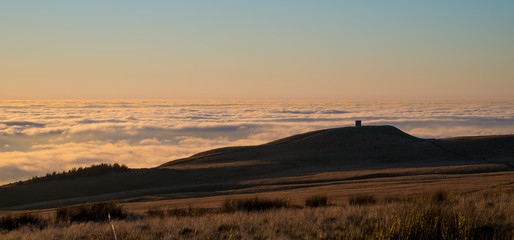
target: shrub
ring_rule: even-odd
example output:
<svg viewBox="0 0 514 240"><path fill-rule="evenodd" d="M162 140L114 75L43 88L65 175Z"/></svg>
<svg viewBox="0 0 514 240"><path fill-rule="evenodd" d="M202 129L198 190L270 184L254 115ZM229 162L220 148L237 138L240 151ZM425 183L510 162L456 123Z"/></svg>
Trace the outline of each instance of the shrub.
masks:
<svg viewBox="0 0 514 240"><path fill-rule="evenodd" d="M273 209L283 208L287 207L291 207L290 201L287 199L262 199L255 197L256 198L240 199L226 199L223 204L222 210L226 212L241 211L248 211L246 212L255 211L263 211Z"/></svg>
<svg viewBox="0 0 514 240"><path fill-rule="evenodd" d="M196 230L193 230L195 229L184 227L186 228L182 228L179 232L180 235L188 235L192 234L196 232Z"/></svg>
<svg viewBox="0 0 514 240"><path fill-rule="evenodd" d="M147 216L152 217L157 217L162 218L166 216L164 215L166 215L164 210L160 209L148 209L146 212Z"/></svg>
<svg viewBox="0 0 514 240"><path fill-rule="evenodd" d="M234 230L238 230L240 227L238 225L234 224L218 224L216 227L216 231L221 232L230 232Z"/></svg>
<svg viewBox="0 0 514 240"><path fill-rule="evenodd" d="M57 209L56 214L56 220L62 222L76 222L99 221L106 221L109 213L112 219L122 219L127 217L121 205L117 202L112 201L110 202L103 202L83 204L81 205L69 207L64 207Z"/></svg>
<svg viewBox="0 0 514 240"><path fill-rule="evenodd" d="M147 216L152 217L161 217L159 218L168 217L198 217L203 216L209 214L219 213L219 209L198 208L194 208L191 207L187 208L176 208L168 209L166 210L153 208L146 211Z"/></svg>
<svg viewBox="0 0 514 240"><path fill-rule="evenodd" d="M384 203L395 203L408 204L412 204L421 201L421 197L420 199L419 195L415 195L403 196L394 195L392 196L386 196L383 200Z"/></svg>
<svg viewBox="0 0 514 240"><path fill-rule="evenodd" d="M38 215L32 214L22 214L24 215L16 216L12 216L10 215L1 217L0 220L0 229L6 230L9 231L17 229L23 226L35 225L39 225L42 223L42 219Z"/></svg>
<svg viewBox="0 0 514 240"><path fill-rule="evenodd" d="M447 201L448 200L448 196L447 192L441 190L432 194L432 201L435 203L443 203Z"/></svg>
<svg viewBox="0 0 514 240"><path fill-rule="evenodd" d="M219 210L203 208L194 208L188 207L190 208L180 208L168 209L167 212L168 216L183 217L198 217L214 213L219 212Z"/></svg>
<svg viewBox="0 0 514 240"><path fill-rule="evenodd" d="M349 199L349 204L352 205L369 205L374 204L376 203L376 199L374 196L370 195L357 195L355 196L351 196Z"/></svg>
<svg viewBox="0 0 514 240"><path fill-rule="evenodd" d="M328 204L328 199L326 195L313 195L315 196L311 196L305 199L305 206L310 207L320 207L327 206Z"/></svg>

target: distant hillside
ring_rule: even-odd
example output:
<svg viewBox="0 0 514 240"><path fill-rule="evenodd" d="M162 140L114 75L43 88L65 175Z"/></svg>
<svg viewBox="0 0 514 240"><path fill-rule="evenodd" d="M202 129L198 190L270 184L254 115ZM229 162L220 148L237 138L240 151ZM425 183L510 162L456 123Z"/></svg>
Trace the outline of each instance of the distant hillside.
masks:
<svg viewBox="0 0 514 240"><path fill-rule="evenodd" d="M471 167L472 170L458 170L459 174L496 171L512 171L514 163L514 135L494 136L464 137L441 139L422 139L407 134L392 126L365 126L363 127L347 127L321 130L295 135L260 145L221 148L199 153L187 158L172 161L151 169L127 169L94 176L75 174L74 178L66 178L66 173L52 181L35 180L26 184L4 186L0 187L0 209L24 209L50 207L80 202L113 199L145 199L145 197L158 198L179 198L195 196L210 196L233 191L266 191L263 189L289 188L302 188L304 183L311 183L310 176L326 174L326 179L313 181L318 185L335 178L339 182L368 178L408 176L429 170L391 174L385 169L402 168L418 168L480 164L488 167ZM275 182L266 188L258 184L264 182ZM436 171L445 172L445 168ZM293 179L304 179L299 182ZM47 176L48 180L54 177ZM354 172L347 174L343 172Z"/></svg>
<svg viewBox="0 0 514 240"><path fill-rule="evenodd" d="M258 157L268 160L276 154L279 154L280 161L284 162L291 157L298 161L296 153L306 154L306 152L314 151L314 159L340 157L325 154L327 150L343 150L357 147L362 148L377 147L418 142L423 140L407 134L392 126L367 126L365 127L350 127L320 130L296 135L267 143L259 146L243 147L233 147L216 149L196 154L188 158L172 161L164 164L159 167L165 167L190 163L210 163L240 161L244 161ZM294 156L286 156L286 154L293 154ZM323 155L319 155L321 150Z"/></svg>
<svg viewBox="0 0 514 240"><path fill-rule="evenodd" d="M248 163L260 163L270 169L272 165L278 168L308 168L313 166L340 169L367 169L397 167L433 166L442 165L469 164L491 162L502 162L507 161L514 156L514 136L467 137L447 139L422 139L407 134L392 126L364 126L362 127L349 127L321 130L292 136L257 146L220 148L196 154L190 157L173 161L163 164L159 168L177 169L191 167L234 165Z"/></svg>

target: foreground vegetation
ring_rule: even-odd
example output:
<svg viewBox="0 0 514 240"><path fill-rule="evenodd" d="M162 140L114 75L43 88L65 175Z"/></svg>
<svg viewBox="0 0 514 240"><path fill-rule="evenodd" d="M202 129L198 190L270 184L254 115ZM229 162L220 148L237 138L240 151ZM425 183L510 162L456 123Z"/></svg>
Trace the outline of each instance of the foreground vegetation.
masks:
<svg viewBox="0 0 514 240"><path fill-rule="evenodd" d="M117 203L98 203L58 209L54 217L45 219L34 215L10 216L1 218L3 228L0 239L114 239L112 227L107 220L107 213L118 218L112 222L118 239L514 239L514 191L510 189L492 191L463 194L454 194L443 192L437 192L420 196L392 197L381 199L368 195L352 196L346 204L334 204L325 196L312 196L307 198L302 206L293 205L286 199L264 199L260 198L238 199L228 199L217 209L190 208L186 209L150 209L144 214L129 214ZM6 229L6 223L15 221L18 217L20 222Z"/></svg>

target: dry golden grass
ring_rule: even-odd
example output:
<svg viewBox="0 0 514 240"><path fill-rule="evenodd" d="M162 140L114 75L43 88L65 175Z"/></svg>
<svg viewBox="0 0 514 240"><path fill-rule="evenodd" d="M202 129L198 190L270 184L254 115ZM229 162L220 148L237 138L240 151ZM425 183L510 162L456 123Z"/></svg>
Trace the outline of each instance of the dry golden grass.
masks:
<svg viewBox="0 0 514 240"><path fill-rule="evenodd" d="M126 220L117 220L113 222L119 239L421 239L512 239L514 235L514 192L511 188L471 193L452 193L438 192L418 195L391 197L383 199L372 205L358 205L340 204L331 206L314 208L300 206L274 209L267 211L208 212L204 214L191 216L186 215L178 216L150 217L146 215L134 215ZM1 233L0 238L5 239L113 239L110 223L106 222L58 223L50 224L42 229L28 226L17 230Z"/></svg>
<svg viewBox="0 0 514 240"><path fill-rule="evenodd" d="M335 204L345 204L350 197L360 194L370 194L379 199L387 198L393 195L406 195L419 194L441 190L459 193L472 192L501 187L514 188L514 173L511 169L487 172L487 168L495 168L499 165L490 165L476 165L437 167L368 170L360 171L336 171L300 176L262 179L244 182L248 187L239 189L207 192L175 194L162 194L153 198L130 199L125 205L128 210L135 212L143 212L150 208L161 208L172 205L181 208L215 208L220 206L227 197L234 198L251 198L257 196L264 198L289 198L292 204L303 205L306 198L315 195L326 195Z"/></svg>

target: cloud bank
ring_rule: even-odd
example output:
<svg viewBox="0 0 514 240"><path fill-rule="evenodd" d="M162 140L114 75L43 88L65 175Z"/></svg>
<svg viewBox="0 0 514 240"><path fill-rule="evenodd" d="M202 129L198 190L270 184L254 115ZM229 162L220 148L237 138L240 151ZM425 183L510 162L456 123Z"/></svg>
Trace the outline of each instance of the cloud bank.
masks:
<svg viewBox="0 0 514 240"><path fill-rule="evenodd" d="M376 101L358 102L354 101L334 102L301 102L283 101L279 102L231 101L220 102L210 101L0 101L0 184L24 179L54 171L60 171L101 162L112 163L123 163L133 168L152 167L202 151L225 146L259 144L294 134L320 129L353 125L354 119L362 119L364 125L393 125L408 133L419 137L434 138L469 135L514 134L514 101L496 101L384 102Z"/></svg>

